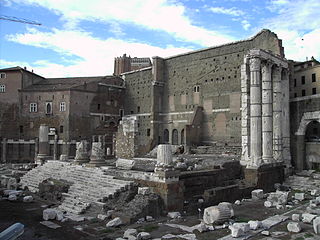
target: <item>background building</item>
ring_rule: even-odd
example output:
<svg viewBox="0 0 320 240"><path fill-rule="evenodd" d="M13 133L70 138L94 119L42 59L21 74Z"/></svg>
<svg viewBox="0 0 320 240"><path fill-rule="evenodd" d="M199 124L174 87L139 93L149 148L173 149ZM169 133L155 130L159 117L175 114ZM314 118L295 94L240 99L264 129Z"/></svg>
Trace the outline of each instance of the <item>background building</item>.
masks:
<svg viewBox="0 0 320 240"><path fill-rule="evenodd" d="M132 58L129 56L128 58L125 53L122 57L116 57L114 61L114 75L118 75L117 76L125 72L128 72L140 69L151 66L152 65L151 62L150 58L138 58L136 57Z"/></svg>

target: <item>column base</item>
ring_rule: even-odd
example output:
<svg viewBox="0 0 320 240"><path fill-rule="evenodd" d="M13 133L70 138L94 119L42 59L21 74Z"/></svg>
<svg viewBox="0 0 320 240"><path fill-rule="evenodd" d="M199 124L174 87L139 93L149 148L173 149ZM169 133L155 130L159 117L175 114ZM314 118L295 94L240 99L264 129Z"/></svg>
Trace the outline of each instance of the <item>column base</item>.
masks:
<svg viewBox="0 0 320 240"><path fill-rule="evenodd" d="M50 159L50 156L43 154L38 154L35 160L35 163L38 165L43 165L46 161Z"/></svg>
<svg viewBox="0 0 320 240"><path fill-rule="evenodd" d="M85 165L91 167L96 167L105 166L106 164L106 160L104 159L90 159L90 162L89 162Z"/></svg>

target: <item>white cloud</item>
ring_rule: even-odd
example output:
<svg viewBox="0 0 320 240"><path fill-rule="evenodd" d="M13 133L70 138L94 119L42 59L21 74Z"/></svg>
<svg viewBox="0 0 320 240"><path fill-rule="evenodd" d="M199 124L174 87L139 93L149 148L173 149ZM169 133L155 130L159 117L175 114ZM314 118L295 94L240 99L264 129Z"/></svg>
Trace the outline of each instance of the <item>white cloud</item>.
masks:
<svg viewBox="0 0 320 240"><path fill-rule="evenodd" d="M251 25L248 20L243 20L241 21L242 27L246 30L248 30L249 29Z"/></svg>
<svg viewBox="0 0 320 240"><path fill-rule="evenodd" d="M283 45L285 49L286 58L303 61L308 57L314 56L319 59L320 57L320 47L319 43L320 39L320 20L319 16L320 2L319 0L310 0L306 1L302 0L291 1L285 0L275 0L269 2L269 8L277 12L277 15L263 21L262 27L271 29L277 34L279 38L283 40Z"/></svg>
<svg viewBox="0 0 320 240"><path fill-rule="evenodd" d="M63 19L67 19L71 22L80 20L110 22L117 21L121 23L131 23L148 29L165 31L180 40L192 42L205 46L211 46L236 40L231 37L220 33L216 31L208 30L202 27L193 25L190 20L185 14L186 10L184 6L174 1L160 0L144 1L146 0L89 0L30 0L10 0L22 4L32 4L44 7L62 15Z"/></svg>
<svg viewBox="0 0 320 240"><path fill-rule="evenodd" d="M11 66L19 65L26 66L34 69L36 73L46 77L77 76L91 76L113 74L113 69L114 57L121 56L124 52L132 56L147 57L151 57L156 55L164 57L186 52L193 49L181 48L176 48L172 46L167 46L166 48L162 48L132 41L133 42L128 42L112 38L103 39L92 37L89 33L81 31L61 30L55 29L51 32L41 32L33 28L29 28L27 33L23 34L9 35L7 40L26 45L49 49L59 53L63 56L77 56L79 59L67 66L50 62L47 60L39 60L30 64L22 63L11 63Z"/></svg>
<svg viewBox="0 0 320 240"><path fill-rule="evenodd" d="M223 14L234 16L243 16L245 13L241 10L238 9L234 7L230 8L218 7L210 7L208 10L214 13Z"/></svg>

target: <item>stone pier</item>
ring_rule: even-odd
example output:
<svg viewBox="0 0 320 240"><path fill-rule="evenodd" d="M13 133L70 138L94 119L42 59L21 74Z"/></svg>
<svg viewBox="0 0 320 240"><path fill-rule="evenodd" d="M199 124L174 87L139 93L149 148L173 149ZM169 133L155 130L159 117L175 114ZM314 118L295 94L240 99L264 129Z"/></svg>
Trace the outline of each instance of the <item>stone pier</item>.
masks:
<svg viewBox="0 0 320 240"><path fill-rule="evenodd" d="M92 142L92 147L91 152L89 165L92 166L96 167L106 165L105 150L105 145L102 136L99 136L98 138L98 142ZM94 137L93 139L95 139Z"/></svg>
<svg viewBox="0 0 320 240"><path fill-rule="evenodd" d="M256 169L264 165L285 163L287 168L291 166L291 160L289 148L290 143L289 138L290 134L289 129L289 93L288 64L286 60L263 50L257 49L253 49L248 52L244 59L244 63L241 68L242 116L242 148L241 164L250 168Z"/></svg>
<svg viewBox="0 0 320 240"><path fill-rule="evenodd" d="M38 152L36 160L37 165L38 164L43 164L49 157L49 137L48 139L49 130L48 126L44 124L41 124L39 130L39 137Z"/></svg>
<svg viewBox="0 0 320 240"><path fill-rule="evenodd" d="M76 147L76 154L74 162L76 164L81 164L89 162L88 145L88 141L84 140L77 142Z"/></svg>

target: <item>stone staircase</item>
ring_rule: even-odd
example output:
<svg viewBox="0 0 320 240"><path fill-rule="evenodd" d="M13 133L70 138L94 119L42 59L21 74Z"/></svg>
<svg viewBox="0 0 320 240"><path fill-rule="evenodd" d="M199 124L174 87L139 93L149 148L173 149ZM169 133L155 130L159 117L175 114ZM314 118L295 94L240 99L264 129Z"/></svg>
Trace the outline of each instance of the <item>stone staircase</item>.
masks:
<svg viewBox="0 0 320 240"><path fill-rule="evenodd" d="M113 198L119 192L127 190L133 183L133 181L115 179L115 176L107 175L101 168L91 168L75 165L69 163L57 161L49 161L41 166L35 168L24 175L21 179L21 183L22 187L27 187L30 191L35 193L39 191L38 187L41 182L49 178L68 181L72 184L67 193L63 193L64 197L62 204L58 208L69 213L78 214L84 213L91 205L103 205L103 202L110 198Z"/></svg>

